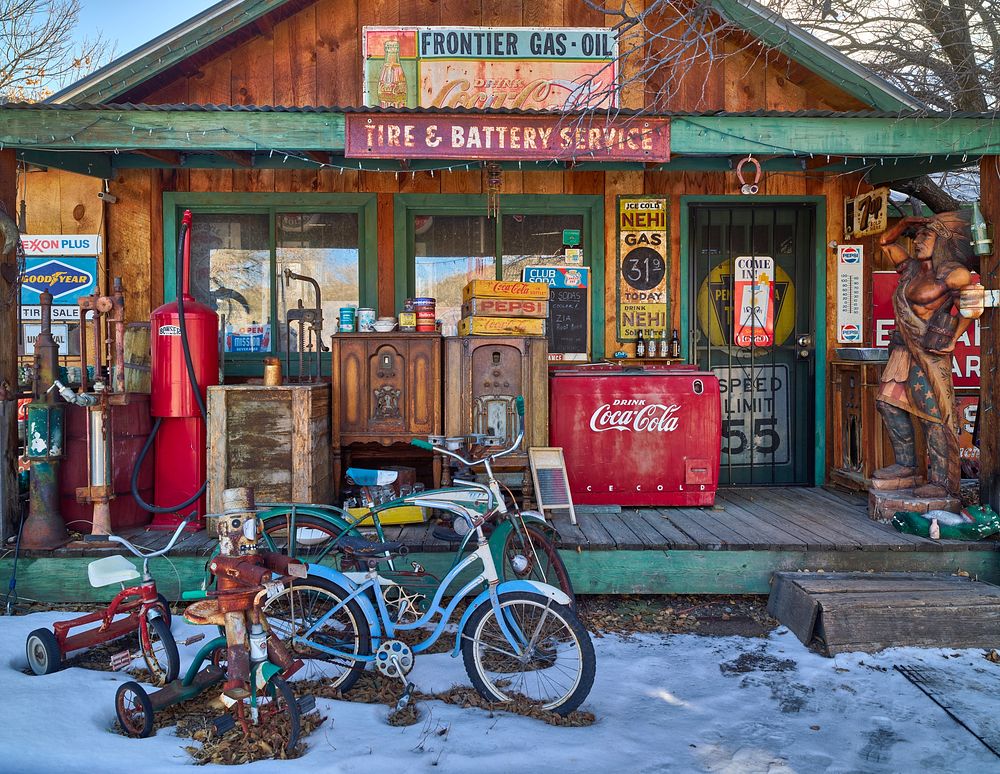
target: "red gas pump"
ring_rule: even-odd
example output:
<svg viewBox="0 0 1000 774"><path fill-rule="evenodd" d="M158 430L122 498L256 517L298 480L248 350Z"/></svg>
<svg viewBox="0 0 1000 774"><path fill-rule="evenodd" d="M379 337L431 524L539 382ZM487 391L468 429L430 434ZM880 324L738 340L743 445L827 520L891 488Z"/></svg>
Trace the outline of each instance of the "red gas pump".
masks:
<svg viewBox="0 0 1000 774"><path fill-rule="evenodd" d="M185 211L181 224L178 275L179 296L175 301L158 307L151 315L151 413L155 420L151 438L155 438L154 495L164 505L153 506L143 503L144 507L156 514L150 529L174 529L184 519L181 511L195 505L198 517L190 523L188 529L197 530L204 529L206 474L206 395L208 386L218 384L219 367L218 344L218 317L215 311L195 300L190 294L190 241L191 211Z"/></svg>

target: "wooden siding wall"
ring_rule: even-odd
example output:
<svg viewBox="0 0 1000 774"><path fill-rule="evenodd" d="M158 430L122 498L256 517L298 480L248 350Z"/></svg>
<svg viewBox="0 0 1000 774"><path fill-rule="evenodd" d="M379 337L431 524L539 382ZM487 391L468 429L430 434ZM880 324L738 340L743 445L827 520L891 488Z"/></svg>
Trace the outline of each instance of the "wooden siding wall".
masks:
<svg viewBox="0 0 1000 774"><path fill-rule="evenodd" d="M361 103L361 28L367 25L611 26L618 18L597 13L578 0L535 2L531 0L320 0L272 26L264 25L259 35L169 82L135 93L136 100L154 104L209 103L276 105L352 105ZM376 192L378 196L378 304L382 315L394 310L393 195L397 193L477 194L483 191L482 171L424 172L400 174L318 168L314 170L130 170L119 173L109 185L119 201L107 211L109 275L123 276L130 295L128 318L143 319L162 299L162 192L166 190L200 192ZM775 53L765 54L744 35L729 33L721 43L726 53L712 69L706 63L692 65L681 80L669 107L676 110L725 110L729 111L826 109L851 110L864 108L857 100ZM504 192L532 194L594 194L605 196L606 351L615 351L615 199L618 194L660 194L670 198L672 264L680 266L680 195L736 195L739 187L734 173L591 172L509 172L504 173ZM806 172L766 174L760 189L763 196L827 196L827 242L842 240L842 198L868 188L855 176L838 177ZM49 173L32 182L31 210L54 225L73 204L60 189L77 190L83 183L47 183L60 188L59 197L34 196L45 187L40 178L77 178L65 173ZM668 65L642 83L637 81L625 89L624 107L639 107L665 81ZM829 250L827 279L828 353L832 353L835 288L835 250ZM672 327L679 327L680 271L672 276ZM669 61L669 50L653 51ZM132 101L129 94L117 101Z"/></svg>

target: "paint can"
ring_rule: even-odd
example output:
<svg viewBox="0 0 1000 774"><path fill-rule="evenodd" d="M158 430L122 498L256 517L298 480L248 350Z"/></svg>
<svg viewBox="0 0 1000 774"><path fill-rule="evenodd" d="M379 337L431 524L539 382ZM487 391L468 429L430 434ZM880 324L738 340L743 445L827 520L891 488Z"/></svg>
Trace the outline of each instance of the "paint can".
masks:
<svg viewBox="0 0 1000 774"><path fill-rule="evenodd" d="M416 332L434 332L436 329L436 300L433 298L413 298L413 305L414 311L416 318Z"/></svg>
<svg viewBox="0 0 1000 774"><path fill-rule="evenodd" d="M350 332L354 332L355 328L355 307L341 307L339 310L339 331L343 333Z"/></svg>
<svg viewBox="0 0 1000 774"><path fill-rule="evenodd" d="M374 325L376 318L376 314L374 308L359 308L357 311L357 328L358 332L365 332L369 333L374 332Z"/></svg>

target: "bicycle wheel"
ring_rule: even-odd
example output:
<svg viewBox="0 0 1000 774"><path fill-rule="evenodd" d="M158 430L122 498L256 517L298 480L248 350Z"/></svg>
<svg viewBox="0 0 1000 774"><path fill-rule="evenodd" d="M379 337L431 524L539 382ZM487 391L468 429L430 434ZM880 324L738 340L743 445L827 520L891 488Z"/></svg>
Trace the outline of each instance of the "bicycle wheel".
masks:
<svg viewBox="0 0 1000 774"><path fill-rule="evenodd" d="M303 660L304 666L298 674L305 679L323 679L326 684L344 691L349 690L364 670L365 662L351 657L369 655L371 651L370 631L367 619L356 601L352 600L326 620L306 641L302 636L330 610L340 604L348 596L348 592L332 582L319 578L309 578L303 582L297 582L285 588L261 607L272 635L278 637L293 656ZM324 650L317 645L336 651L336 655Z"/></svg>
<svg viewBox="0 0 1000 774"><path fill-rule="evenodd" d="M305 562L319 563L329 554L335 551L334 543L342 534L359 535L355 528L347 527L339 521L312 514L296 514L295 523L296 541L293 557ZM290 546L291 513L282 513L265 517L262 521L264 535L270 544L269 549L287 554Z"/></svg>
<svg viewBox="0 0 1000 774"><path fill-rule="evenodd" d="M505 539L502 552L501 580L534 580L549 584L561 589L570 597L571 604L575 609L575 598L571 581L566 566L554 544L538 525L531 523L525 523L521 530L512 529Z"/></svg>
<svg viewBox="0 0 1000 774"><path fill-rule="evenodd" d="M259 712L259 724L263 732L275 742L281 745L287 755L292 753L297 745L300 733L300 710L292 689L284 679L276 675L267 682L264 692L257 697Z"/></svg>
<svg viewBox="0 0 1000 774"><path fill-rule="evenodd" d="M166 621L162 618L157 616L146 620L144 624L140 624L140 647L145 661L152 676L152 682L158 686L162 686L176 679L179 673L180 661L176 642Z"/></svg>
<svg viewBox="0 0 1000 774"><path fill-rule="evenodd" d="M576 709L588 695L594 681L596 662L593 646L588 633L571 608L554 602L543 595L526 592L511 592L500 595L499 601L507 628L527 641L515 653L499 625L492 604L485 603L473 613L462 633L462 650L465 667L477 691L487 700L505 702L526 700L563 716Z"/></svg>

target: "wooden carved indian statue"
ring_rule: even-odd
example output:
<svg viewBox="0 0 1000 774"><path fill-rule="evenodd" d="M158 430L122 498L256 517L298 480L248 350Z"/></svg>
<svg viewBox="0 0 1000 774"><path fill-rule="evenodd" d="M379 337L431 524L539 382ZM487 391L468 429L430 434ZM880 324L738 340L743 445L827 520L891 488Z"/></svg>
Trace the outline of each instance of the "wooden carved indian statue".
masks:
<svg viewBox="0 0 1000 774"><path fill-rule="evenodd" d="M899 283L893 295L895 329L890 342L890 355L882 376L877 406L887 429L895 456L895 464L872 472L875 479L908 479L917 475L915 424L921 423L927 450L927 482L913 490L916 497L937 498L959 495L960 459L957 416L952 378L952 350L972 320L953 315L961 289L972 282L966 264L971 255L969 218L963 213L950 212L927 217L907 217L883 234L879 242L899 273ZM898 240L905 234L913 234L911 252Z"/></svg>

